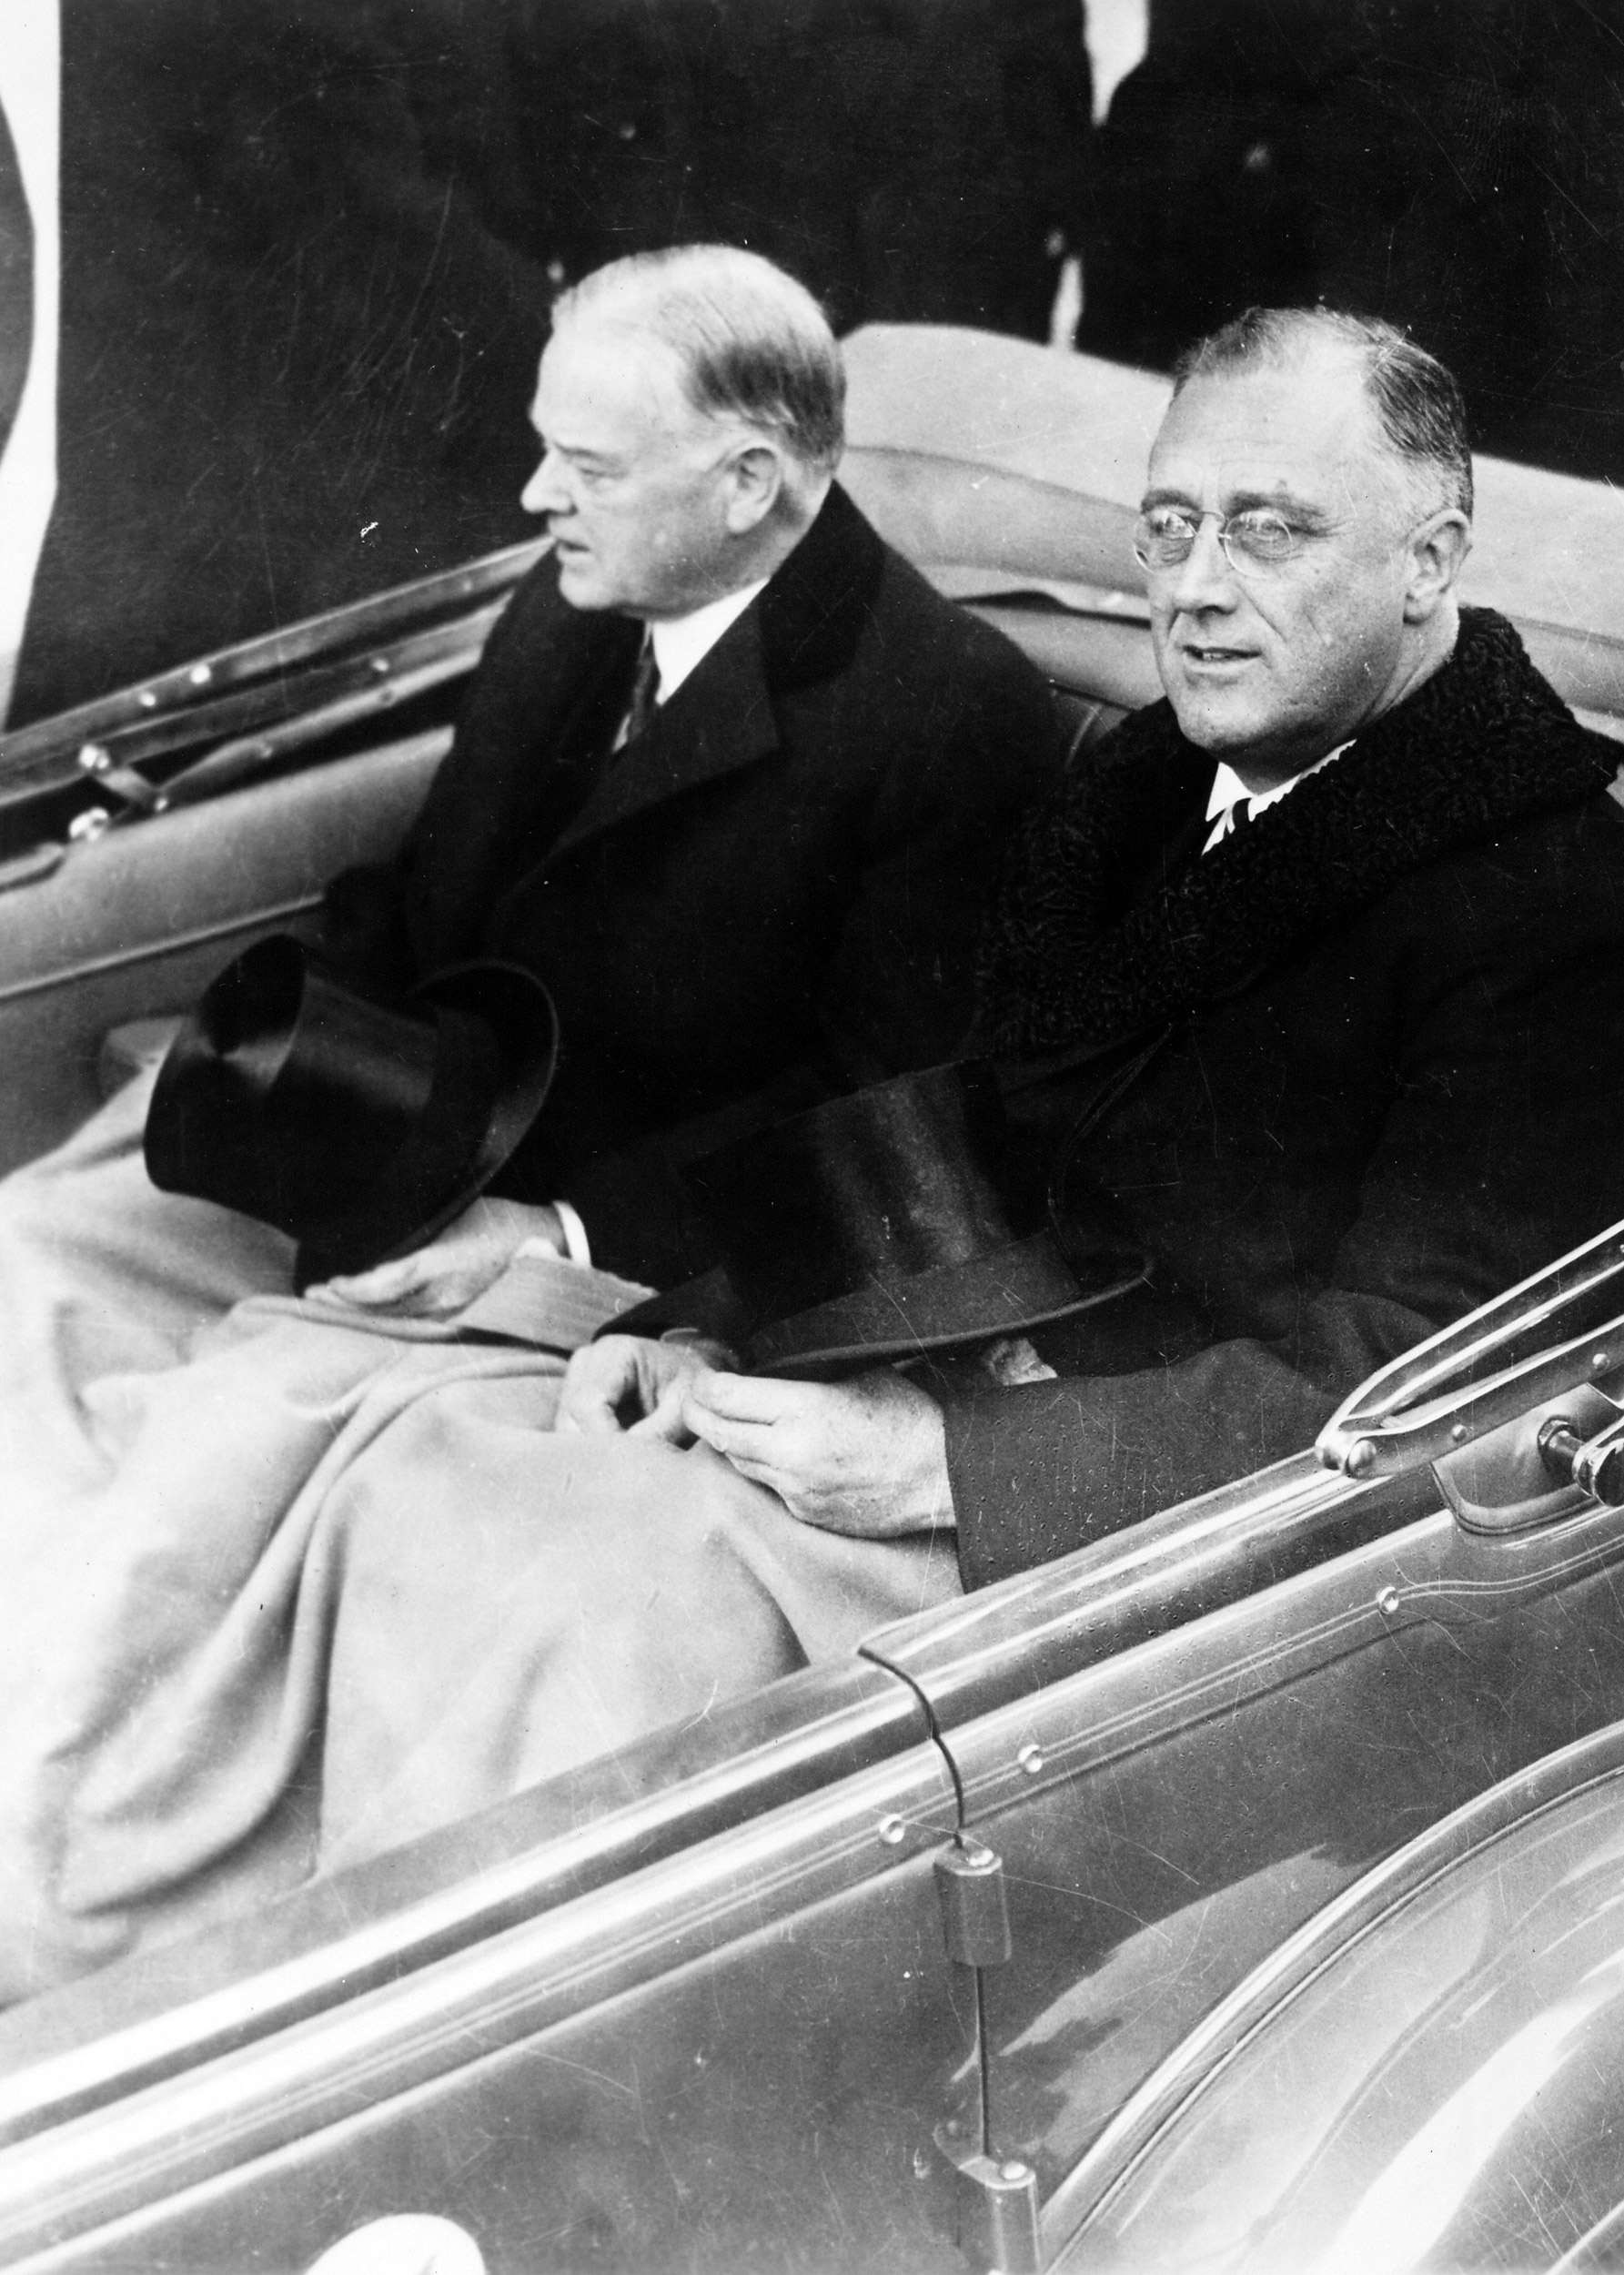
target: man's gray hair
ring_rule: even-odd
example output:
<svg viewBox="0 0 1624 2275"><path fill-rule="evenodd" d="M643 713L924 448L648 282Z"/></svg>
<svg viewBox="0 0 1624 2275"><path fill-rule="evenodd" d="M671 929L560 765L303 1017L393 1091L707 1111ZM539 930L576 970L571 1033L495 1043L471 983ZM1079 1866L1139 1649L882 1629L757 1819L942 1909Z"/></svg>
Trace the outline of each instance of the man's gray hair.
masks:
<svg viewBox="0 0 1624 2275"><path fill-rule="evenodd" d="M839 347L817 302L799 282L758 255L730 246L691 245L626 257L592 272L560 298L553 309L553 329L591 318L655 337L675 354L690 404L703 416L737 419L752 429L774 435L794 459L817 474L832 472L843 450L845 379Z"/></svg>
<svg viewBox="0 0 1624 2275"><path fill-rule="evenodd" d="M1384 439L1409 471L1422 475L1422 496L1436 494L1436 506L1456 508L1470 518L1473 509L1473 475L1464 403L1455 378L1443 364L1387 322L1324 308L1251 308L1181 354L1173 369L1175 397L1191 379L1255 364L1285 365L1319 340L1345 346L1362 360L1365 380Z"/></svg>

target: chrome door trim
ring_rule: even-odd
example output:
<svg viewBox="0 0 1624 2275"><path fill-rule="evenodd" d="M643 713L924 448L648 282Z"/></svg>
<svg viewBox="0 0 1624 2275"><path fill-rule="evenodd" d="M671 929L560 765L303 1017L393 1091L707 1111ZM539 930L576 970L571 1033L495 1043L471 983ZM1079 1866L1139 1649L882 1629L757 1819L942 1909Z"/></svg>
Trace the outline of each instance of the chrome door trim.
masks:
<svg viewBox="0 0 1624 2275"><path fill-rule="evenodd" d="M1267 1587L1125 1641L1058 1681L1033 1684L971 1720L959 1719L941 1733L963 1791L965 1828L973 1832L1000 1813L1220 1710L1228 1711L1371 1643L1454 1612L1478 1619L1541 1597L1590 1572L1624 1560L1624 1517L1594 1507L1541 1532L1483 1542L1460 1533L1451 1515L1442 1512ZM934 1712L936 1694L923 1682L921 1688Z"/></svg>
<svg viewBox="0 0 1624 2275"><path fill-rule="evenodd" d="M0 793L19 783L49 778L52 766L72 759L79 746L131 730L145 729L169 714L187 714L217 700L222 692L283 678L319 658L398 637L408 628L470 608L493 593L505 595L550 549L551 540L545 537L519 543L204 655L86 703L0 734Z"/></svg>
<svg viewBox="0 0 1624 2275"><path fill-rule="evenodd" d="M1376 1538L1443 1505L1431 1479L1362 1483L1325 1469L1306 1451L1129 1527L1079 1551L955 1602L875 1632L862 1645L864 1656L901 1674L927 1698L944 1734L1277 1582L1281 1566L1292 1572L1347 1547L1350 1531L1356 1539Z"/></svg>

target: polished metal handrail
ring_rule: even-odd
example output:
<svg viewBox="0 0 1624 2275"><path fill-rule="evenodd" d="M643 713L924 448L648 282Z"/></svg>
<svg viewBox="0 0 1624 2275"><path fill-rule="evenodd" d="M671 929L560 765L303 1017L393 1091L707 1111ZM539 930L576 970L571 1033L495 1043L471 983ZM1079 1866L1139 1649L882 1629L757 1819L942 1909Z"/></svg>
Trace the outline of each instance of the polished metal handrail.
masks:
<svg viewBox="0 0 1624 2275"><path fill-rule="evenodd" d="M1322 1465L1361 1481L1401 1474L1447 1455L1541 1403L1624 1370L1624 1223L1619 1223L1421 1343L1369 1377L1343 1404L1320 1433L1315 1450Z"/></svg>
<svg viewBox="0 0 1624 2275"><path fill-rule="evenodd" d="M219 650L0 736L0 795L48 788L77 771L81 750L129 735L131 756L207 737L223 697L276 691L274 708L285 716L299 707L299 694L312 665L348 655L351 668L368 669L369 656L443 620L466 613L508 592L547 552L550 539L519 544Z"/></svg>

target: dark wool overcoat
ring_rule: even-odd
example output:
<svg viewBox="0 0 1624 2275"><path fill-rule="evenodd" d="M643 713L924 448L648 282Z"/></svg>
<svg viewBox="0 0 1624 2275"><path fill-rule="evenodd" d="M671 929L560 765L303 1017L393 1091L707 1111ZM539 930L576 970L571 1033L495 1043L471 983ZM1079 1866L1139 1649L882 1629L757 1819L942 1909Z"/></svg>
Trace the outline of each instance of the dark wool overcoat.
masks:
<svg viewBox="0 0 1624 2275"><path fill-rule="evenodd" d="M1058 731L1045 684L1011 643L943 599L882 541L837 487L804 540L630 748L605 761L628 696L642 629L633 619L568 607L546 560L519 589L491 638L444 766L394 868L348 874L328 894L328 945L341 962L387 989L466 956L502 956L540 974L554 995L563 1036L560 1071L540 1125L503 1188L541 1200L560 1192L583 1210L598 1261L665 1285L708 1262L671 1164L671 1153L704 1148L760 1116L954 1053L971 1022L976 934L1002 849L1020 809L1053 783L1060 763Z"/></svg>
<svg viewBox="0 0 1624 2275"><path fill-rule="evenodd" d="M1010 1097L1029 1155L1049 1161L1124 1052L1165 1037L1137 1078L1073 1149L1063 1182L1076 1237L1094 1220L1149 1252L1149 1289L1035 1341L1060 1380L949 1400L949 1445L965 1578L973 1586L1044 1560L1308 1445L1335 1407L1371 1370L1624 1214L1624 812L1607 793L1619 751L1576 724L1500 617L1467 610L1453 659L1338 758L1210 854L1201 854L1214 761L1183 741L1165 703L1132 716L1072 775L1020 835L989 926L984 975L987 1039L1009 1061L1057 1051L1065 1070Z"/></svg>

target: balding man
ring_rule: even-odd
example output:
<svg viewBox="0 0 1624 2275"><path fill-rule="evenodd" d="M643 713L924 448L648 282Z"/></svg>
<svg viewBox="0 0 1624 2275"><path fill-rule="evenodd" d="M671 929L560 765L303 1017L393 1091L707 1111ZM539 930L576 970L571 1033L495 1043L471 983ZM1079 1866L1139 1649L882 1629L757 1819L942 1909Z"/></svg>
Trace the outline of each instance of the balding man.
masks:
<svg viewBox="0 0 1624 2275"><path fill-rule="evenodd" d="M1136 537L1165 701L1127 720L1025 826L993 916L983 967L987 1044L1008 1060L1060 1052L1072 1071L1018 1093L1028 1149L1074 1218L1105 1217L1153 1259L1150 1288L1034 1341L1051 1379L941 1397L889 1373L832 1388L703 1370L694 1354L607 1342L577 1358L564 1417L611 1428L622 1370L674 1434L688 1428L811 1524L863 1535L953 1529L964 1583L985 1583L1301 1448L1367 1371L1616 1218L1623 1082L1613 1041L1624 1013L1624 814L1608 794L1618 751L1575 723L1498 615L1458 605L1455 583L1470 542L1471 469L1458 391L1443 367L1384 324L1324 312L1252 310L1185 356L1154 450Z"/></svg>
<svg viewBox="0 0 1624 2275"><path fill-rule="evenodd" d="M506 1182L540 1218L484 1208L453 1241L339 1287L351 1300L439 1310L462 1303L525 1229L559 1232L544 1204L565 1198L600 1263L662 1285L701 1263L662 1138L674 1126L788 1107L957 1049L970 1019L975 935L1000 841L1059 763L1046 688L1009 642L949 605L880 540L833 480L842 448L843 381L838 349L811 296L763 259L735 248L700 247L629 258L589 277L559 302L531 415L544 454L523 499L555 541L494 633L448 761L394 873L343 880L332 895L331 945L388 987L474 954L514 959L544 977L561 1016L563 1061L540 1127Z"/></svg>

